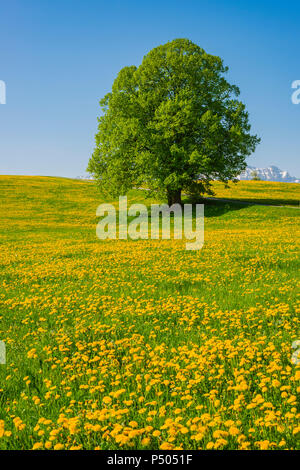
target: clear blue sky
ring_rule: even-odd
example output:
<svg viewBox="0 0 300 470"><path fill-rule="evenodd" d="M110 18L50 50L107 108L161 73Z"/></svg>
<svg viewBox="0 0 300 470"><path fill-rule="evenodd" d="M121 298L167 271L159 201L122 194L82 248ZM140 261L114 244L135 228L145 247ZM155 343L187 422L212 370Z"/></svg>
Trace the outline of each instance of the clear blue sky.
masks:
<svg viewBox="0 0 300 470"><path fill-rule="evenodd" d="M261 136L262 142L255 154L248 159L248 164L263 167L272 164L289 171L293 176L300 177L300 106L291 103L291 85L294 80L300 80L300 3L296 1L247 1L155 0L147 1L42 0L0 0L0 79L7 83L7 105L0 105L0 174L13 174L75 176L84 174L93 146L99 112L99 99L110 90L113 80L121 67L140 63L144 55L153 47L179 37L189 38L210 53L221 56L229 67L228 79L240 87L242 99L248 107L253 131Z"/></svg>

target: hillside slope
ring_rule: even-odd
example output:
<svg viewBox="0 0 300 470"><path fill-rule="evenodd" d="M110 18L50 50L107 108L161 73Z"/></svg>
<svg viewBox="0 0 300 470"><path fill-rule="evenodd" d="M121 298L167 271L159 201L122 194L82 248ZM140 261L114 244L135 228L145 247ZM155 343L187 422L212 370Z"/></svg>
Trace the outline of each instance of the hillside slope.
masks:
<svg viewBox="0 0 300 470"><path fill-rule="evenodd" d="M233 199L238 199L245 202L270 204L279 205L290 205L299 206L300 200L300 185L295 183L287 183L263 181L240 181L237 183L230 183L229 188L225 188L223 183L217 182L213 182L213 189L215 193L215 197Z"/></svg>
<svg viewBox="0 0 300 470"><path fill-rule="evenodd" d="M59 178L6 176L0 179L0 339L6 343L7 363L0 365L0 449L264 449L297 448L299 428L296 396L300 367L291 361L293 342L299 338L299 211L288 207L281 208L211 202L205 206L205 245L201 251L187 251L183 240L101 241L96 238L96 208L102 200L93 183ZM132 191L128 202L149 202L142 191Z"/></svg>

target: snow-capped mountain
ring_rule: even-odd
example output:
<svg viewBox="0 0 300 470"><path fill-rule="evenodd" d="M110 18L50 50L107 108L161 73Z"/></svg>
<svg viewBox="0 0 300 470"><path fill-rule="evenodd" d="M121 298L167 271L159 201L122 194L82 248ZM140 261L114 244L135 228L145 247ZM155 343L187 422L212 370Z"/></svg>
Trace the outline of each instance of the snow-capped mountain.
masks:
<svg viewBox="0 0 300 470"><path fill-rule="evenodd" d="M245 171L241 173L238 177L238 179L243 180L252 180L254 175L254 174L260 179L264 181L283 182L296 183L300 183L300 179L290 176L288 172L281 170L276 166L272 166L265 168L260 168L248 166Z"/></svg>
<svg viewBox="0 0 300 470"><path fill-rule="evenodd" d="M83 176L78 176L74 179L87 180L92 180L94 179L93 176L89 175L81 175Z"/></svg>

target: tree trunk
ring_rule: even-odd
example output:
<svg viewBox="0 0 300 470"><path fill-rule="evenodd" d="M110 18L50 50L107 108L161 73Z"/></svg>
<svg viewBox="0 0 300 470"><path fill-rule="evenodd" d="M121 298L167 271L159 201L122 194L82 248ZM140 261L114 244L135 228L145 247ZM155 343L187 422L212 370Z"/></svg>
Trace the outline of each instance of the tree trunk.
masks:
<svg viewBox="0 0 300 470"><path fill-rule="evenodd" d="M180 204L180 205L182 204L181 195L181 189L177 189L179 190L167 190L167 194L168 204L170 206L176 203Z"/></svg>

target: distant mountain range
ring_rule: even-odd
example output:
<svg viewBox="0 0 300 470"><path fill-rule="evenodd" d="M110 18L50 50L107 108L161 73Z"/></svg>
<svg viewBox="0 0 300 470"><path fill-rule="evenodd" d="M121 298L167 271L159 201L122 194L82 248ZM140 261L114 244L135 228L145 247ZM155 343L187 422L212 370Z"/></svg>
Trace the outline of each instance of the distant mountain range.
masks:
<svg viewBox="0 0 300 470"><path fill-rule="evenodd" d="M240 180L252 180L254 175L253 176L254 171L256 175L260 180L266 181L277 182L300 183L300 179L290 176L288 172L281 170L276 166L272 166L265 168L260 168L256 167L248 166L246 170L240 174L237 178ZM88 180L93 180L93 177L89 175L79 176L75 179Z"/></svg>
<svg viewBox="0 0 300 470"><path fill-rule="evenodd" d="M300 183L300 179L290 176L288 172L281 170L276 166L272 166L265 168L260 168L249 166L248 165L247 169L238 176L238 179L243 180L253 180L253 171L260 180L266 181L281 182L296 183Z"/></svg>
<svg viewBox="0 0 300 470"><path fill-rule="evenodd" d="M84 176L80 175L82 176L78 176L74 179L87 180L94 180L93 176L89 175L82 175Z"/></svg>

